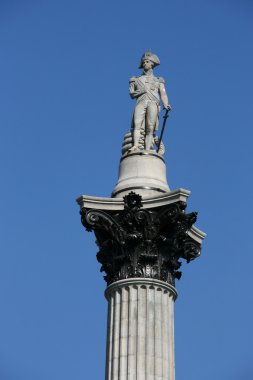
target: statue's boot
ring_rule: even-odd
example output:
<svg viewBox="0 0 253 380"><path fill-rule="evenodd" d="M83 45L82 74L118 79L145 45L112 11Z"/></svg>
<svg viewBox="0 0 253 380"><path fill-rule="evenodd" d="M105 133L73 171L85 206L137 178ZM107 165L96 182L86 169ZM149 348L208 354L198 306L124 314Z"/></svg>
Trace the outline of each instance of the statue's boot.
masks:
<svg viewBox="0 0 253 380"><path fill-rule="evenodd" d="M140 129L138 128L139 129L134 129L133 134L133 144L134 144L129 150L129 151L133 151L138 149L138 145L140 138Z"/></svg>
<svg viewBox="0 0 253 380"><path fill-rule="evenodd" d="M145 142L145 149L147 150L151 150L153 145L153 133L150 133L146 135Z"/></svg>

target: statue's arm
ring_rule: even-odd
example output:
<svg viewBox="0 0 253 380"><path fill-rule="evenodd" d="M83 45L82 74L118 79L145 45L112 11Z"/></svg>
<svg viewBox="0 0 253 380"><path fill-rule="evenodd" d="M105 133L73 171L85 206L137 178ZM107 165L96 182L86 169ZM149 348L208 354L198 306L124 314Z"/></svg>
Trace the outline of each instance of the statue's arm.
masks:
<svg viewBox="0 0 253 380"><path fill-rule="evenodd" d="M134 77L130 79L129 84L129 89L130 97L133 99L137 98L144 93L144 91L138 88L135 81L135 77Z"/></svg>
<svg viewBox="0 0 253 380"><path fill-rule="evenodd" d="M164 108L170 110L171 108L170 104L169 103L168 98L165 87L164 81L161 77L160 79L160 88L159 86L161 100L163 104Z"/></svg>

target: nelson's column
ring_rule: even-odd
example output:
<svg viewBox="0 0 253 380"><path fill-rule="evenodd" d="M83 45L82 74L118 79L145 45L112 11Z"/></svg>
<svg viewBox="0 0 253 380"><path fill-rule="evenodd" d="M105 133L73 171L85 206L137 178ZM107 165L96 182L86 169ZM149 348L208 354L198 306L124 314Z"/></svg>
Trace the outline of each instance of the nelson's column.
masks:
<svg viewBox="0 0 253 380"><path fill-rule="evenodd" d="M174 302L177 296L175 280L181 277L180 260L184 258L188 263L200 255L201 244L206 234L193 226L197 218L197 212L186 213L185 209L190 192L184 189L170 190L166 177L166 168L164 158L164 145L161 139L170 107L166 92L164 79L153 76L153 68L160 64L158 57L149 51L142 56L139 68L143 70L141 76L130 78L130 97L136 100L130 131L125 135L122 147L122 155L119 167L119 178L110 198L87 196L81 196L76 200L80 206L81 220L86 230L94 232L99 249L97 255L107 286L104 294L108 302L107 346L105 380L175 380L174 355ZM165 112L160 138L156 134L159 123L160 102L162 102Z"/></svg>

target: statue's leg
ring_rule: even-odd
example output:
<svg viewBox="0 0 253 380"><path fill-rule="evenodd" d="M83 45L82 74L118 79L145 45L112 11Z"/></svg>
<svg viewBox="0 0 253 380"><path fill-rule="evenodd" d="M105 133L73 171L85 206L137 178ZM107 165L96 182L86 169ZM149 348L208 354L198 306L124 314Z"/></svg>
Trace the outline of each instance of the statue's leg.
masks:
<svg viewBox="0 0 253 380"><path fill-rule="evenodd" d="M158 108L156 103L151 101L148 104L147 108L146 121L146 132L145 145L145 149L148 150L152 149L153 145L153 136L155 128L158 112Z"/></svg>
<svg viewBox="0 0 253 380"><path fill-rule="evenodd" d="M146 106L144 102L141 102L137 104L134 111L133 122L134 120L133 139L133 145L130 151L138 149L139 139L140 141L141 129L142 123L145 116L146 108Z"/></svg>

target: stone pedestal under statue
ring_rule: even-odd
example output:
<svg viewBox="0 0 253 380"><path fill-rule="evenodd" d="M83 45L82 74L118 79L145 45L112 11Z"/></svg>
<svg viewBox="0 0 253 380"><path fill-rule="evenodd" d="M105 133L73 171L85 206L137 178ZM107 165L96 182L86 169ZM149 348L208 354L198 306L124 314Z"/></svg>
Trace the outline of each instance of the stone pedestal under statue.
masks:
<svg viewBox="0 0 253 380"><path fill-rule="evenodd" d="M118 181L113 191L112 196L115 197L123 197L131 191L135 190L139 194L145 197L151 197L160 194L168 193L170 190L167 182L165 162L163 156L155 152L148 152L143 150L143 151L134 152L122 156L119 167L119 176Z"/></svg>

